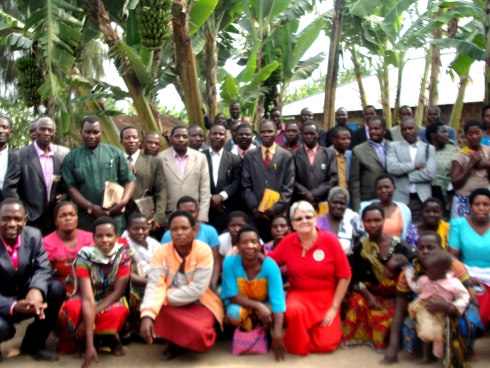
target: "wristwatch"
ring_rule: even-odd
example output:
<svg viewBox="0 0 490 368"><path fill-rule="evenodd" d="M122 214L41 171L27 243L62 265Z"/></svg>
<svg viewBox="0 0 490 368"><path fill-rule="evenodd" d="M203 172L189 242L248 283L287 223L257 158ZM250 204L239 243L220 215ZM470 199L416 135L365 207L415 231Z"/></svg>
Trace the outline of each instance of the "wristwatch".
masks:
<svg viewBox="0 0 490 368"><path fill-rule="evenodd" d="M93 203L90 203L87 209L87 213L90 214L92 213L94 205Z"/></svg>

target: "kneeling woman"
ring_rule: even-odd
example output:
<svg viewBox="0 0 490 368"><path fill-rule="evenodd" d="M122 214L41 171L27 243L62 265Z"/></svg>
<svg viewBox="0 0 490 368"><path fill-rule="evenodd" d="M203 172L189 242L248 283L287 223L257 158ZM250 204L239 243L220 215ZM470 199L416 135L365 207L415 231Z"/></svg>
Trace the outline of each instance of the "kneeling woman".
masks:
<svg viewBox="0 0 490 368"><path fill-rule="evenodd" d="M85 360L84 366L89 366L92 359L98 361L96 350L94 346L94 335L107 337L113 355L120 356L125 354L119 339L118 333L123 326L129 314L127 293L130 273L130 256L129 249L117 242L117 224L111 217L100 217L94 223L94 234L93 238L95 246L85 247L80 250L75 262L75 269L77 280L75 296L66 302L63 308L63 313L68 322L67 328L74 332L79 342L85 334L86 345Z"/></svg>
<svg viewBox="0 0 490 368"><path fill-rule="evenodd" d="M311 353L327 353L337 349L341 339L340 316L339 309L348 287L351 276L351 272L348 261L339 241L335 235L318 229L316 225L316 214L312 205L304 201L300 201L293 204L290 210L290 216L293 221L293 228L297 231L285 237L269 255L280 266L287 265L290 287L287 294L285 319L287 324L284 340L285 345L288 352L299 355L307 355Z"/></svg>
<svg viewBox="0 0 490 368"><path fill-rule="evenodd" d="M285 351L282 334L282 328L286 306L280 271L276 263L268 257L264 258L261 254L261 248L258 230L250 226L245 226L240 229L237 236L239 253L237 257L230 256L225 259L223 267L223 286L221 296L225 302L227 315L231 323L242 328L247 331L251 331L260 321L265 328L273 327L272 334L272 347L276 360L283 360Z"/></svg>
<svg viewBox="0 0 490 368"><path fill-rule="evenodd" d="M210 285L213 269L213 252L207 244L194 239L196 221L188 211L176 210L169 218L169 226L172 242L164 244L156 250L152 259L149 277L141 307L141 335L150 345L156 336L165 339L169 342L168 347L164 354L163 360L172 359L181 352L183 348L199 352L205 352L211 349L216 340L215 321L222 323L224 314L222 302L216 294L211 291Z"/></svg>

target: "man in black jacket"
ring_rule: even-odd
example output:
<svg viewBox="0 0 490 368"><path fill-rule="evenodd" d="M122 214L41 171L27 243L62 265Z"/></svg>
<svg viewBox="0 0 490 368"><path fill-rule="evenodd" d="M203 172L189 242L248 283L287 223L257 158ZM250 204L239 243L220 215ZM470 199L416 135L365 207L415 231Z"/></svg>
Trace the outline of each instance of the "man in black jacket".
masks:
<svg viewBox="0 0 490 368"><path fill-rule="evenodd" d="M49 262L43 246L41 233L37 229L25 226L27 219L21 200L11 198L3 201L0 205L0 343L8 340L14 337L16 331L14 325L26 319L35 317L34 322L28 326L21 347L21 352L41 361L53 361L58 360L57 354L46 350L45 342L56 323L59 311L64 301L66 292L61 284L53 280Z"/></svg>
<svg viewBox="0 0 490 368"><path fill-rule="evenodd" d="M15 152L8 148L8 143L12 134L12 123L9 118L4 116L0 116L0 203L3 199L3 193L2 191L11 156Z"/></svg>
<svg viewBox="0 0 490 368"><path fill-rule="evenodd" d="M364 108L364 115L365 123L359 126L352 136L352 140L351 149L360 144L368 141L369 137L369 130L368 123L370 119L377 115L375 107L371 105L369 105ZM384 138L392 142L392 137L391 133L388 129L385 134Z"/></svg>

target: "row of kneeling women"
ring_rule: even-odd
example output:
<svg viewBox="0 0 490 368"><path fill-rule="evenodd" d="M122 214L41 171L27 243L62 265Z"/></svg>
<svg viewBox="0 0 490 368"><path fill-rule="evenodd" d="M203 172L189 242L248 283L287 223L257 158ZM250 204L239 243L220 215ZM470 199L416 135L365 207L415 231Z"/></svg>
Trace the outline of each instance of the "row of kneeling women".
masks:
<svg viewBox="0 0 490 368"><path fill-rule="evenodd" d="M245 224L234 234L236 246L224 259L218 288L210 287L214 264L212 248L195 238L195 220L189 212L178 210L170 216L168 223L172 241L162 245L148 236L148 223L143 215L133 215L128 222L128 228L119 239L116 223L108 216L95 220L93 234L77 230L77 212L69 202L60 203L54 211L58 230L44 238L43 242L57 279L65 286L68 296L60 312L55 334L59 337L58 348L59 353L84 355L84 366L96 359L98 346L108 346L114 355L122 356L126 353L121 342L130 341L137 335L150 344L157 338L168 341L163 358L168 360L187 350L205 352L211 349L221 331L232 330L232 354L267 354L269 344L277 360L283 360L286 352L299 355L331 352L336 349L367 345L384 354L382 364L396 362L400 341L409 352L422 354L425 361L435 358L450 360L457 366L479 358L473 348L475 338L482 334L490 316L490 253L488 246L490 234L490 191L478 188L469 198L472 214L452 222L448 247L435 230L418 233L416 250L402 239L383 233L385 213L380 205L372 204L364 208L361 218L365 233L347 254L336 234L317 228L315 208L303 201L293 204L290 210L293 233L273 230L283 235L263 247L257 230ZM447 336L451 343L443 344Z"/></svg>

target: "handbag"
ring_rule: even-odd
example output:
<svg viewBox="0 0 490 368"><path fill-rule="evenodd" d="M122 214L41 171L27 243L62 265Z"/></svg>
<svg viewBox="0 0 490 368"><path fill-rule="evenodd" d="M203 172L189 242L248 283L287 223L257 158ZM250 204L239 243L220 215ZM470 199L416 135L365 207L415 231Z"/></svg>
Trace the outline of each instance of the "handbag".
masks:
<svg viewBox="0 0 490 368"><path fill-rule="evenodd" d="M239 325L235 330L232 341L232 353L234 356L239 355L258 355L256 354L266 355L268 352L268 346L267 331L262 324L258 324L253 330L249 331L242 331Z"/></svg>

